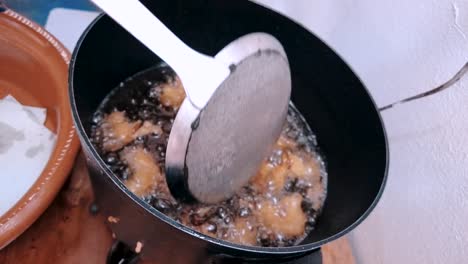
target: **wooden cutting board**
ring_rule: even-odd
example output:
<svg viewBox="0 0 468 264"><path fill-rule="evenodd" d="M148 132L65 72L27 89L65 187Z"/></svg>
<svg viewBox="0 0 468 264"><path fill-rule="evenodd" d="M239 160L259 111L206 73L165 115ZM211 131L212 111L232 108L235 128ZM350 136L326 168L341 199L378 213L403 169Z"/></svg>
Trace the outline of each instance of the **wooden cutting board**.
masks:
<svg viewBox="0 0 468 264"><path fill-rule="evenodd" d="M105 218L99 214L93 215L88 211L93 199L93 194L83 156L79 155L76 164L71 176L53 203L32 227L6 248L0 251L0 264L49 264L53 263L68 264L98 264L105 263L106 255L113 241L112 236L105 224ZM323 264L356 264L347 239L343 238L322 247Z"/></svg>

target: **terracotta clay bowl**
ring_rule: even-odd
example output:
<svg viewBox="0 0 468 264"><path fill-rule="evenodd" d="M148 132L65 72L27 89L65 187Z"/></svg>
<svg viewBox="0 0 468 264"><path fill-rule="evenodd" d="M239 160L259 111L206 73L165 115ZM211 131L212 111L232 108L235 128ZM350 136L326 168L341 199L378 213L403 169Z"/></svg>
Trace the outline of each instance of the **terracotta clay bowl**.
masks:
<svg viewBox="0 0 468 264"><path fill-rule="evenodd" d="M8 94L12 95L23 104L47 108L47 115L46 126L57 135L57 142L54 150L45 168L33 185L12 208L0 217L0 250L7 245L25 231L46 209L51 203L63 185L71 170L79 147L79 143L71 117L68 95L67 83L70 54L58 41L42 28L36 24L12 11L5 8L0 5L0 99ZM19 177L22 175L2 175L6 177Z"/></svg>

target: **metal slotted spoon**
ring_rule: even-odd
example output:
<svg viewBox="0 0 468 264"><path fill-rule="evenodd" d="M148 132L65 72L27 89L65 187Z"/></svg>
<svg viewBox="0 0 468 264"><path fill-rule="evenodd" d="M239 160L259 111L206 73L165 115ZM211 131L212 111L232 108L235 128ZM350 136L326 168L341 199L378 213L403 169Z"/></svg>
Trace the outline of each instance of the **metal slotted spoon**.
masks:
<svg viewBox="0 0 468 264"><path fill-rule="evenodd" d="M253 33L235 40L217 54L214 58L194 51L175 35L138 0L93 0L93 2L136 38L173 68L183 83L187 96L180 108L175 120L170 135L166 155L166 177L171 192L176 198L196 200L206 203L215 203L228 198L253 176L279 136L286 117L291 90L291 79L288 59L281 44L273 37L264 33Z"/></svg>

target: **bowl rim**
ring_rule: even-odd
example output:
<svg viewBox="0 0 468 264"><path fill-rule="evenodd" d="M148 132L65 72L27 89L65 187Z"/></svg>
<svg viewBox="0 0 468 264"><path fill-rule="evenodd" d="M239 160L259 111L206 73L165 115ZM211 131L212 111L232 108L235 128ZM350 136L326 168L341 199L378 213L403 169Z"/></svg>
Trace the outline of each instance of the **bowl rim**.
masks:
<svg viewBox="0 0 468 264"><path fill-rule="evenodd" d="M8 245L25 231L40 217L53 201L68 177L70 172L73 167L79 148L79 142L71 116L71 112L68 101L68 93L67 84L65 81L63 92L63 102L56 107L60 115L60 121L57 125L57 143L44 169L41 174L25 194L4 214L0 218L0 250ZM41 26L33 22L27 18L7 8L0 7L0 16L10 21L18 27L35 36L45 40L52 46L63 61L63 67L68 68L71 56L71 53L60 42ZM68 73L67 68L64 72Z"/></svg>

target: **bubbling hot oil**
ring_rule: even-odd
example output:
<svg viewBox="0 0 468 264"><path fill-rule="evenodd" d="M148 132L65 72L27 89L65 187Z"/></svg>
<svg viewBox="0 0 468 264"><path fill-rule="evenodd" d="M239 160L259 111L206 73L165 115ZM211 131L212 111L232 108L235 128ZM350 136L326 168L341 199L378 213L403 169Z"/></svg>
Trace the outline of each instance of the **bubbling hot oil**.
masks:
<svg viewBox="0 0 468 264"><path fill-rule="evenodd" d="M323 159L317 150L316 138L298 110L291 104L289 108L286 124L270 155L265 159L259 170L249 183L228 200L218 204L188 204L179 202L172 197L167 186L164 173L165 152L171 128L177 111L185 96L181 83L170 68L163 64L138 74L122 83L107 96L94 116L92 130L92 142L109 168L124 182L128 189L157 209L177 221L205 235L243 245L273 247L291 246L300 243L313 229L323 206L326 196L327 176Z"/></svg>

